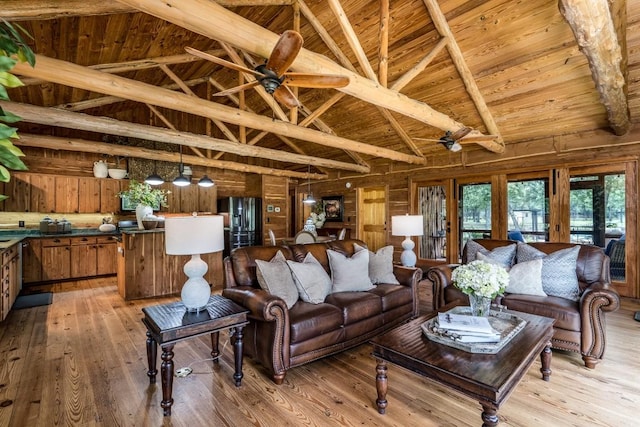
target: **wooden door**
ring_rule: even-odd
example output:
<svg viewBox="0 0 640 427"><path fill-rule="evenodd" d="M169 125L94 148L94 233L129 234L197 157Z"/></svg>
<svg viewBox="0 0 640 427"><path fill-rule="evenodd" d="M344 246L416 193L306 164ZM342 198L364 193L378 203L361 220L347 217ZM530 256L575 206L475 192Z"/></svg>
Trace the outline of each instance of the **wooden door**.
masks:
<svg viewBox="0 0 640 427"><path fill-rule="evenodd" d="M387 187L380 187L358 188L358 213L357 217L358 229L358 233L357 238L365 242L370 250L375 252L378 249L385 246L387 241Z"/></svg>

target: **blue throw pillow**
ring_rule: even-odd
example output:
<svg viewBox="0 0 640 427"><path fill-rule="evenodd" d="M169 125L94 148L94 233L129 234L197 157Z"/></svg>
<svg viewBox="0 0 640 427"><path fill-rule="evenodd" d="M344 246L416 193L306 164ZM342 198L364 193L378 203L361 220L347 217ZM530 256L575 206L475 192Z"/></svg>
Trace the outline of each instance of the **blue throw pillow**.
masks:
<svg viewBox="0 0 640 427"><path fill-rule="evenodd" d="M576 269L577 260L580 249L579 245L569 248L560 250L547 255L547 254L527 244L521 243L517 245L517 263L525 262L537 259L543 259L542 272L542 286L544 291L547 295L556 296L576 301L579 299L580 292Z"/></svg>

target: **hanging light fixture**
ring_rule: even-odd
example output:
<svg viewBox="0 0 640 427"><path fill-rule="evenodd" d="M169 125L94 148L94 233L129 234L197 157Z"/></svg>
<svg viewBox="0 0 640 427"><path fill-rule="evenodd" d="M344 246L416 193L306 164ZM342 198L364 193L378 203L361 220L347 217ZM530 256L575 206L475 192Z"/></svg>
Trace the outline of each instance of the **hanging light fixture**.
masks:
<svg viewBox="0 0 640 427"><path fill-rule="evenodd" d="M213 186L214 184L214 182L206 175L205 175L199 180L198 185L198 186L207 188Z"/></svg>
<svg viewBox="0 0 640 427"><path fill-rule="evenodd" d="M190 179L187 178L184 174L184 165L182 161L182 145L180 145L180 154L179 173L178 177L177 177L173 180L173 184L177 186L182 187L190 185Z"/></svg>
<svg viewBox="0 0 640 427"><path fill-rule="evenodd" d="M310 189L310 165L308 165L308 193L306 197L303 201L304 204L312 204L316 203L316 201L313 196Z"/></svg>
<svg viewBox="0 0 640 427"><path fill-rule="evenodd" d="M148 176L144 181L146 183L152 185L159 185L164 183L164 179L159 175L157 173L157 163L154 159L153 161L154 169L153 168L153 173ZM154 141L154 150L156 147L156 145Z"/></svg>

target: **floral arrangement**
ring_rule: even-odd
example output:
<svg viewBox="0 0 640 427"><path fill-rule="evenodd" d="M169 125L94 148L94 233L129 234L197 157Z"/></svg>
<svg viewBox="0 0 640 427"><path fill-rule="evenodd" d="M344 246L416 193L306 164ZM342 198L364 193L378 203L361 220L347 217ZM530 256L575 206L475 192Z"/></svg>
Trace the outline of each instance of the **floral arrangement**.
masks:
<svg viewBox="0 0 640 427"><path fill-rule="evenodd" d="M452 281L464 294L481 296L492 299L499 295L503 294L509 282L509 276L507 272L503 267L480 260L476 260L466 264L462 265L453 270L452 275Z"/></svg>
<svg viewBox="0 0 640 427"><path fill-rule="evenodd" d="M154 207L160 205L158 206L167 207L167 195L171 193L166 190L156 188L152 188L149 184L142 182L138 182L132 179L129 184L129 189L119 192L118 196L122 198L125 197L129 200L132 205L141 205Z"/></svg>
<svg viewBox="0 0 640 427"><path fill-rule="evenodd" d="M316 228L322 228L326 220L326 213L325 213L321 203L316 203L314 210L309 214L312 219Z"/></svg>

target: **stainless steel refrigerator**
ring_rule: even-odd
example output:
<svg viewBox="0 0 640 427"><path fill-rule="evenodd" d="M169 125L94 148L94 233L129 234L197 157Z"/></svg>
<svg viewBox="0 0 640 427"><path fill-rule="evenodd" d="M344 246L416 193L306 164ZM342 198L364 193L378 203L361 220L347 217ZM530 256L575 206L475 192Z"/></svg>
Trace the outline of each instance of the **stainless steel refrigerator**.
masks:
<svg viewBox="0 0 640 427"><path fill-rule="evenodd" d="M228 217L228 221L225 221L225 243L224 256L228 256L231 250L235 248L249 246L256 246L262 244L262 211L260 198L234 197L231 197L218 200L218 213Z"/></svg>

